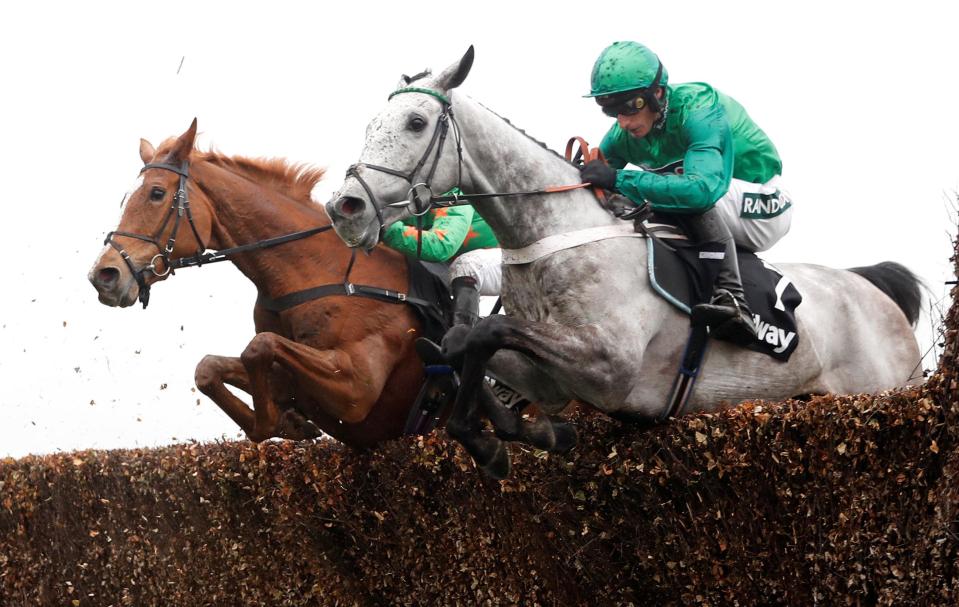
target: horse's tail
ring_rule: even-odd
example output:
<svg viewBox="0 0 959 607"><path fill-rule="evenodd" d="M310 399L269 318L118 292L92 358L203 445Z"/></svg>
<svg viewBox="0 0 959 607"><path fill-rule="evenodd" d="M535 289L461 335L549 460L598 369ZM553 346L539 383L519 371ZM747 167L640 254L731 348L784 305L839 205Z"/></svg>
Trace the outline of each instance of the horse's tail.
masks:
<svg viewBox="0 0 959 607"><path fill-rule="evenodd" d="M865 278L878 288L896 303L905 315L910 324L914 327L918 319L922 301L921 280L913 273L901 264L893 262L882 262L871 266L852 268L848 270Z"/></svg>

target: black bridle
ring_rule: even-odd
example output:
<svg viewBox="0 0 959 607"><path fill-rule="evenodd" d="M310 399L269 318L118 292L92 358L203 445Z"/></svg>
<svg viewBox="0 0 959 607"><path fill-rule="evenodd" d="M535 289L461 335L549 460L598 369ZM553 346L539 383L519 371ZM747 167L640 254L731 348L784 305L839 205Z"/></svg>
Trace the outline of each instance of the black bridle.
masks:
<svg viewBox="0 0 959 607"><path fill-rule="evenodd" d="M388 99L402 93L421 93L429 95L440 101L443 106L443 111L438 120L432 137L423 155L412 171L405 172L387 167L362 162L349 166L346 177L354 177L365 191L373 206L379 223L379 233L380 241L386 228L383 213L383 206L408 207L415 218L418 233L417 242L417 257L420 257L422 242L422 217L432 209L468 205L473 201L494 198L524 197L536 195L561 193L590 186L586 183L549 186L538 190L465 194L461 193L463 158L460 130L454 116L451 101L446 95L428 88L406 87L394 91ZM411 185L406 200L389 203L380 202L358 170L361 166L402 178ZM451 125L453 129L457 148L457 178L456 187L446 194L434 195L431 184ZM588 161L602 156L594 153L590 156L588 146L581 138L573 137L567 144L566 159L575 165L581 160ZM432 164L425 180L413 183L416 177L425 165L433 151L435 145L436 151ZM576 156L572 156L572 145L578 141L581 147ZM597 188L593 188L599 200L605 200Z"/></svg>
<svg viewBox="0 0 959 607"><path fill-rule="evenodd" d="M415 217L418 234L417 243L417 258L421 257L422 237L422 217L432 209L434 201L431 184L440 160L445 143L452 125L457 151L457 175L456 188L460 187L462 179L462 148L459 129L454 116L450 99L446 96L430 89L415 87L406 87L394 91L388 99L402 93L422 93L432 96L442 103L443 110L437 121L432 137L423 155L411 171L405 172L387 167L362 162L351 165L345 175L354 177L365 191L375 210L379 224L379 233L381 238L386 227L383 215L383 203L379 201L368 184L359 173L359 168L363 167L395 176L403 179L411 185L408 194L408 200L400 203L411 207L410 212ZM435 153L432 163L424 179L414 183L435 148Z"/></svg>
<svg viewBox="0 0 959 607"><path fill-rule="evenodd" d="M145 309L149 301L149 285L146 281L145 274L148 270L158 277L163 277L173 272L171 257L182 217L186 217L198 245L196 257L200 256L206 248L197 230L187 196L188 164L185 160L180 166L166 163L146 163L140 173L152 168L159 168L179 174L179 183L171 205L159 229L152 236L117 230L108 232L103 244L108 244L118 252L135 278L139 288L138 298ZM132 238L153 244L159 251L147 265L138 268L123 247L114 240L115 235ZM173 227L165 246L161 245L159 239L169 223L173 217ZM162 260L165 269L161 272L157 265L158 260Z"/></svg>
<svg viewBox="0 0 959 607"><path fill-rule="evenodd" d="M197 229L190 206L187 191L187 182L189 178L189 164L185 161L180 165L165 163L146 163L140 173L152 168L167 170L179 174L179 183L170 208L157 232L152 236L117 230L108 233L104 241L118 252L133 275L139 288L138 299L145 309L149 303L150 285L146 281L145 275L148 271L159 278L175 273L175 269L225 261L232 255L251 250L266 248L307 237L332 229L332 225L323 226L222 250L208 251L204 242ZM123 247L115 241L115 236L133 238L153 244L159 251L147 265L138 268ZM195 255L173 259L172 255L181 221L185 216L197 243ZM161 245L159 240L170 221L173 217L173 227L165 245ZM161 272L156 263L161 259L165 269Z"/></svg>

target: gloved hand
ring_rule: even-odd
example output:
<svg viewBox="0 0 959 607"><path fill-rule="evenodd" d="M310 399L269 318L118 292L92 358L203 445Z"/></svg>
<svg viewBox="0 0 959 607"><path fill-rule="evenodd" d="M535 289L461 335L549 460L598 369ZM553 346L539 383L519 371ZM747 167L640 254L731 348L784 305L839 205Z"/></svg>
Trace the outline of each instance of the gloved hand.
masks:
<svg viewBox="0 0 959 607"><path fill-rule="evenodd" d="M607 190L615 190L617 174L616 170L608 166L604 161L596 159L590 162L581 169L581 181L584 183L589 183Z"/></svg>

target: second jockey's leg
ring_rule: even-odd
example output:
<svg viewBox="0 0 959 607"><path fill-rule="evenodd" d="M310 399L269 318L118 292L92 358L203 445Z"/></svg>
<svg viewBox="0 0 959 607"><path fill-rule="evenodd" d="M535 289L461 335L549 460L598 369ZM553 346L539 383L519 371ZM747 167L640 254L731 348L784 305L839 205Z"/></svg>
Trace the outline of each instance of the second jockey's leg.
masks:
<svg viewBox="0 0 959 607"><path fill-rule="evenodd" d="M462 353L466 337L479 318L479 303L481 295L499 295L501 282L501 273L500 266L502 257L500 249L477 249L463 254L453 261L450 267L451 290L453 298L453 325L444 337L442 344L443 352L447 359L457 364L461 362Z"/></svg>
<svg viewBox="0 0 959 607"><path fill-rule="evenodd" d="M452 279L450 288L453 299L453 312L452 325L474 326L479 318L479 305L480 295L475 278L470 276L458 276Z"/></svg>

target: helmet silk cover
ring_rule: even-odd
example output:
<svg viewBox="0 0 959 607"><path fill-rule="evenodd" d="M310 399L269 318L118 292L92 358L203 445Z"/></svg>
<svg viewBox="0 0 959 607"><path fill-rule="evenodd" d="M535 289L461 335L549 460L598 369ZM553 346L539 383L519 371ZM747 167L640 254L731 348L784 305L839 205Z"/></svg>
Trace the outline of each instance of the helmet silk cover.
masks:
<svg viewBox="0 0 959 607"><path fill-rule="evenodd" d="M594 64L591 79L591 92L584 97L605 96L632 90L647 88L654 84L657 74L661 69L658 86L666 87L668 80L668 73L654 53L642 44L630 41L616 42L604 49Z"/></svg>

